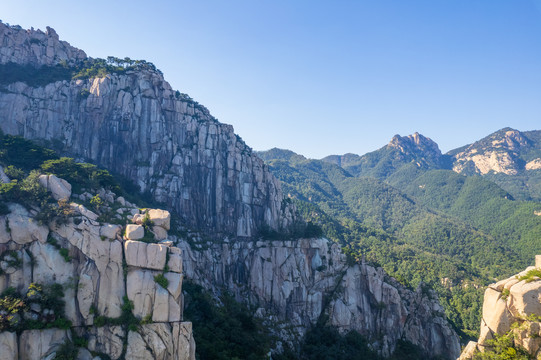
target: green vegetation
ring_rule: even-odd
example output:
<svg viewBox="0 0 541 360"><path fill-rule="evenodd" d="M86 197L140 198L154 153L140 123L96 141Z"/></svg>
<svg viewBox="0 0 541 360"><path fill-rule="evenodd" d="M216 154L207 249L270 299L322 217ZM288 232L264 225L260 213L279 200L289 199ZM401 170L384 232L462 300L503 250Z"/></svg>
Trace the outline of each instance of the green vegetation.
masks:
<svg viewBox="0 0 541 360"><path fill-rule="evenodd" d="M192 321L194 337L197 345L197 358L200 360L215 359L219 360L238 359L254 360L259 359L268 359L268 353L271 347L272 340L270 335L263 325L260 319L253 317L253 310L237 302L229 295L225 293L220 297L221 306L217 306L215 300L201 287L185 280L182 287L185 294L185 306L184 315L187 320Z"/></svg>
<svg viewBox="0 0 541 360"><path fill-rule="evenodd" d="M45 65L38 67L28 64L23 65L10 62L5 64L0 64L0 85L8 85L17 82L23 82L32 87L40 87L56 81L68 81L76 79L101 78L109 74L118 74L130 71L141 71L146 70L161 73L153 63L142 60L133 60L129 58L120 59L115 57L110 56L106 59L96 58L97 59L88 58L78 63L70 64L65 62L52 66ZM89 94L88 89L83 89L80 95L86 98Z"/></svg>
<svg viewBox="0 0 541 360"><path fill-rule="evenodd" d="M159 275L154 276L154 281L159 284L162 288L167 289L169 282L167 278L162 274L164 273L157 274Z"/></svg>
<svg viewBox="0 0 541 360"><path fill-rule="evenodd" d="M514 341L513 332L512 330L506 334L499 336L496 334L494 339L487 341L488 346L484 352L477 353L474 357L475 360L532 360L526 351L520 347L515 346Z"/></svg>
<svg viewBox="0 0 541 360"><path fill-rule="evenodd" d="M383 267L387 273L405 285L414 289L422 285L435 289L450 321L464 338L476 336L480 321L480 312L482 304L483 288L496 277L509 276L525 265L516 252L491 235L477 229L463 220L428 207L412 195L407 195L386 183L374 178L356 178L335 164L305 158L288 153L282 154L274 150L275 161L267 157L267 161L273 174L282 181L284 192L293 198L304 219L320 226L325 236L341 244L351 260L364 258L372 264ZM408 170L410 166L398 166L397 162L395 175L400 173L419 176L420 172ZM437 194L445 194L447 190L443 189ZM453 194L453 189L447 192Z"/></svg>
<svg viewBox="0 0 541 360"><path fill-rule="evenodd" d="M65 318L64 313L63 288L61 284L43 285L31 283L25 295L22 295L13 288L9 288L0 295L0 331L21 331L31 329L59 328L66 329L70 327L71 323Z"/></svg>
<svg viewBox="0 0 541 360"><path fill-rule="evenodd" d="M541 277L541 269L536 269L529 270L525 275L518 277L518 280L522 281L524 280L528 283L533 281L535 280L539 280Z"/></svg>

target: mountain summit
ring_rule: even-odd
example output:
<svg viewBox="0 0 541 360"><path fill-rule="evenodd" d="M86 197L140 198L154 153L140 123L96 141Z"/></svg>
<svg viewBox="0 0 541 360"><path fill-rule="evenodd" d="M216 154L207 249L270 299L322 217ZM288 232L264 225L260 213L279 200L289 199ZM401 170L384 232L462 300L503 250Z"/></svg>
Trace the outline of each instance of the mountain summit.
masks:
<svg viewBox="0 0 541 360"><path fill-rule="evenodd" d="M446 159L442 154L437 144L429 138L417 133L407 136L395 135L387 145L375 151L361 156L353 154L337 155L332 155L321 159L324 161L333 163L342 167L355 176L371 176L381 179L385 179L401 169L405 166L426 169L436 169L445 167Z"/></svg>

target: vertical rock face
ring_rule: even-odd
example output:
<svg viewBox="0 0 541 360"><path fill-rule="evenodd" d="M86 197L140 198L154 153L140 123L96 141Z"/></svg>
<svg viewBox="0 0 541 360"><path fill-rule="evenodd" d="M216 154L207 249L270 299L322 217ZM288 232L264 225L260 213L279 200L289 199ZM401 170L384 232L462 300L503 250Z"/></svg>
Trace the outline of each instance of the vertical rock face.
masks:
<svg viewBox="0 0 541 360"><path fill-rule="evenodd" d="M491 340L511 333L512 345L516 348L523 348L531 358L537 359L541 357L541 277L541 256L537 254L535 267L529 267L524 271L514 276L489 285L485 292L481 325L480 336L477 342L470 342L461 355L459 360L469 360L474 358L476 353L493 350Z"/></svg>
<svg viewBox="0 0 541 360"><path fill-rule="evenodd" d="M137 182L142 191L150 191L155 199L166 204L180 214L188 225L206 231L230 235L248 237L264 226L277 230L287 227L291 221L292 212L288 205L282 206L283 196L278 182L269 172L266 166L234 132L232 126L219 123L207 110L186 96L174 91L158 71L138 70L89 80L59 81L40 87L32 87L20 82L7 85L0 94L1 129L6 133L20 135L28 138L61 141L64 153L87 160L124 175ZM1 62L13 61L22 64L54 64L66 57L77 60L85 54L60 41L51 28L46 36L49 45L44 53L34 49L35 39L43 35L32 31L15 30L0 23Z"/></svg>
<svg viewBox="0 0 541 360"><path fill-rule="evenodd" d="M30 212L19 204L9 204L10 213L0 217L0 294L7 290L17 295L3 295L0 305L0 359L53 359L66 344L70 347L79 346L79 358L90 358L91 353L100 354L97 359L118 359L195 360L195 346L190 323L183 322L182 309L182 271L181 251L168 240L158 244L128 240L120 235L122 226L98 222L97 215L83 206L71 203L69 216L64 223L55 221L47 225L39 225L34 211ZM117 216L124 219L139 211L134 205L115 199L114 194L108 192L106 206L115 206ZM154 227L160 227L166 235L170 217L168 211L148 210L157 221ZM45 300L48 289L59 285L63 293L61 310L52 306L57 301ZM12 298L25 309L12 313ZM56 188L42 182L54 195ZM76 343L75 336L86 341ZM45 325L54 328L44 330ZM69 184L57 178L64 185Z"/></svg>
<svg viewBox="0 0 541 360"><path fill-rule="evenodd" d="M381 268L376 269L366 264L348 266L338 244L329 243L326 239L304 239L297 241L241 242L210 245L207 250L194 250L183 240L179 244L184 256L184 271L188 278L217 293L224 287L241 299L259 307L258 314L268 316L273 315L289 331L292 338L298 338L323 315L327 315L330 324L345 332L355 330L364 335L375 349L385 356L389 356L394 350L398 340L405 339L419 346L431 356L439 355L451 359L456 359L460 352L459 338L446 321L442 308L435 300L431 300L419 290L414 292L405 288L394 280L387 277Z"/></svg>

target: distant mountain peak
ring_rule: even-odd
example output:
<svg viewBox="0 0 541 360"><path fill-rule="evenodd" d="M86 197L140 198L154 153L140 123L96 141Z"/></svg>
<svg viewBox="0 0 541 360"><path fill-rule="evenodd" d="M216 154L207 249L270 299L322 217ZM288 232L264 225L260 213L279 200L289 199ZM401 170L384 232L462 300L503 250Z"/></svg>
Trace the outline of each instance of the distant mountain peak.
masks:
<svg viewBox="0 0 541 360"><path fill-rule="evenodd" d="M468 146L453 154L455 160L453 170L460 173L476 173L484 175L490 172L499 173L503 173L509 175L516 175L522 167L521 163L518 159L520 150L530 147L532 143L521 131L507 127L493 133L486 137Z"/></svg>
<svg viewBox="0 0 541 360"><path fill-rule="evenodd" d="M411 152L416 152L421 151L430 155L439 157L441 156L441 152L438 146L434 141L429 138L422 135L416 132L414 134L403 137L399 135L395 135L391 140L388 145L388 146L396 148L403 152L407 154Z"/></svg>

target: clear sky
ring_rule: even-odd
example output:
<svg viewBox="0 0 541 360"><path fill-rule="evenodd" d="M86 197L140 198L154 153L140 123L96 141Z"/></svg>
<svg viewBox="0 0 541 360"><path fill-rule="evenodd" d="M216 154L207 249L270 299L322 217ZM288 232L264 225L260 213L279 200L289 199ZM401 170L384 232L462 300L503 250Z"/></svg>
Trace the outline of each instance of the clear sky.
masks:
<svg viewBox="0 0 541 360"><path fill-rule="evenodd" d="M287 148L312 158L349 152L360 154L375 150L386 144L394 134L407 135L417 131L437 142L443 152L472 142L506 126L522 130L541 129L541 0L327 0L254 0L86 1L0 0L0 20L26 28L52 26L62 38L94 57L118 56L151 61L161 70L174 88L186 93L205 106L222 122L232 124L239 135L255 150L264 150L274 147Z"/></svg>

